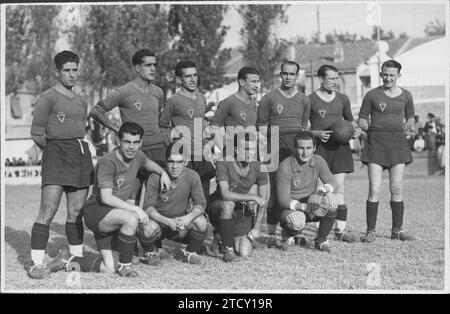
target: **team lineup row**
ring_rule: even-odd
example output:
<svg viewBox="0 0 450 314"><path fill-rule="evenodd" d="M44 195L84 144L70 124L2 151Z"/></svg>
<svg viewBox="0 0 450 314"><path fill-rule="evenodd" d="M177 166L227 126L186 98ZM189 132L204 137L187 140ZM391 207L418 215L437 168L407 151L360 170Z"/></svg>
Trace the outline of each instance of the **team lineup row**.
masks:
<svg viewBox="0 0 450 314"><path fill-rule="evenodd" d="M402 230L404 208L402 192L403 168L413 160L403 130L414 121L414 107L411 94L396 84L402 66L394 60L383 62L380 75L384 84L366 93L360 110L358 124L353 118L348 97L338 92L339 70L331 65L322 65L318 70L320 88L307 96L296 88L300 66L292 61L283 61L280 73L281 85L265 95L258 104L254 98L260 83L258 70L245 66L238 72L238 91L221 101L209 126L204 120L206 99L197 89L198 75L194 62L180 61L175 68L175 75L182 88L166 101L162 90L153 83L156 73L156 55L147 49L141 49L132 56L132 63L137 77L99 101L88 114L86 102L72 90L78 79L79 56L69 51L60 52L54 57L58 84L41 94L35 102L31 133L32 138L43 151L42 164L41 207L31 232L31 255L30 278L44 279L52 272L78 265L82 271L117 273L122 276L134 277L138 274L131 268L138 241L145 253L140 261L157 266L167 254L160 241L166 238L187 244L186 249L176 249L174 257L187 263L203 264L202 254L220 256L226 262L233 262L252 255L253 241L259 236L263 219L267 216L268 246L287 250L293 242L303 246L329 252L330 244L327 238L334 226L334 239L347 242L374 242L380 188L383 169L389 169L392 217L392 239L413 240L412 236ZM346 174L354 171L353 158L348 142L341 142L330 129L334 122L348 120L353 126L353 136L358 137L362 131L368 132L361 161L367 165L370 185L366 206L367 230L362 238L346 230L347 213L344 192ZM83 139L84 128L88 115L117 133L119 139L117 149L99 159L94 170L88 145ZM238 134L230 131L234 127L263 129L278 126L279 136L267 134L266 143L276 143L279 165L277 171L263 172L261 163L256 159L257 133ZM69 248L60 250L56 258L48 260L45 254L51 222L57 210L63 193L66 194L68 215L65 227ZM83 218L86 225L93 232L100 255L95 260L83 255ZM212 152L225 143L231 159L210 161L197 148L212 144ZM311 240L301 235L305 222L318 222L317 238ZM115 107L119 108L122 124L119 128L108 119L106 113ZM204 245L208 220L214 226L212 246ZM193 129L198 127L198 121L202 122L201 129L217 135L208 142ZM216 176L217 190L210 196L210 180ZM142 209L139 205L143 187L146 191ZM279 223L282 229L281 241L275 233ZM92 195L87 199L89 187L93 184Z"/></svg>

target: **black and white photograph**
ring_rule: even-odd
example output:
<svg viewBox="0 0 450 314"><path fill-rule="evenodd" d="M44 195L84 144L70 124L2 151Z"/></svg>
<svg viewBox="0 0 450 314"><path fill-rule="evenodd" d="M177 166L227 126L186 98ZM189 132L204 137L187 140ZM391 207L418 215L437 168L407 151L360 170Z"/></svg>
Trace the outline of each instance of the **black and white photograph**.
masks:
<svg viewBox="0 0 450 314"><path fill-rule="evenodd" d="M269 295L314 293L341 294L450 294L449 265L449 226L448 133L450 81L449 1L342 1L246 1L81 2L1 3L1 78L1 293L122 293L181 294L173 308L203 311L226 309L268 310L278 307ZM196 293L224 295L244 293L251 297L220 298L221 303L195 298Z"/></svg>

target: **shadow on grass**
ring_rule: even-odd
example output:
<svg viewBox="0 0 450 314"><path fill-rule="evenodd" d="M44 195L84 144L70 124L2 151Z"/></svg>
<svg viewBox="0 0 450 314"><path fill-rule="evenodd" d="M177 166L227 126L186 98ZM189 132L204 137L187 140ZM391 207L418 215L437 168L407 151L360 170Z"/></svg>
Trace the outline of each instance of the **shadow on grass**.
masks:
<svg viewBox="0 0 450 314"><path fill-rule="evenodd" d="M5 241L16 251L17 255L17 260L26 270L31 263L30 248L31 238L29 233L25 231L21 230L15 230L7 226L5 228ZM50 256L56 256L58 249L67 245L66 239L62 237L53 237L49 242L47 246L47 251Z"/></svg>

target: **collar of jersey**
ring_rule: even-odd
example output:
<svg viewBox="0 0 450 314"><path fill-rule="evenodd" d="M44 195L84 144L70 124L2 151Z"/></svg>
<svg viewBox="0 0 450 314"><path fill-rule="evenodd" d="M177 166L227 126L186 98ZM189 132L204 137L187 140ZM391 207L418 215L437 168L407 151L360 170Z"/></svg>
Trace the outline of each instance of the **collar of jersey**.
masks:
<svg viewBox="0 0 450 314"><path fill-rule="evenodd" d="M306 163L302 165L300 165L295 157L296 156L291 156L291 162L292 170L295 172L299 172L303 171L306 165L310 166L311 167L315 165L314 155L313 155L310 160Z"/></svg>

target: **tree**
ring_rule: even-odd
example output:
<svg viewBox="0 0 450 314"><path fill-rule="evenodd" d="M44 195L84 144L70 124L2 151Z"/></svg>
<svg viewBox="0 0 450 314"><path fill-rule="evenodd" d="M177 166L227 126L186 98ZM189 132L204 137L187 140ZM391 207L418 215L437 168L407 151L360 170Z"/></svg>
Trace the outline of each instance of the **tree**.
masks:
<svg viewBox="0 0 450 314"><path fill-rule="evenodd" d="M438 19L435 19L427 24L424 30L425 33L427 37L436 36L445 36L446 29L445 24Z"/></svg>
<svg viewBox="0 0 450 314"><path fill-rule="evenodd" d="M166 76L169 66L164 56L168 49L168 40L167 13L159 4L144 4L142 5L118 5L104 6L96 5L82 8L82 21L80 26L76 25L70 28L69 36L73 49L79 53L83 63L80 72L80 80L97 91L99 97L103 96L104 88L111 88L120 86L135 77L132 69L131 58L138 49L147 48L151 50L157 55L158 69L158 85L164 88L168 86Z"/></svg>
<svg viewBox="0 0 450 314"><path fill-rule="evenodd" d="M338 31L334 29L332 33L327 33L325 36L325 44L344 43L352 43L356 42L369 41L370 39L358 34L354 33L353 33Z"/></svg>
<svg viewBox="0 0 450 314"><path fill-rule="evenodd" d="M390 40L395 38L396 36L393 32L392 30L387 31L387 32L380 27L380 40ZM377 28L375 25L372 30L371 40L376 40L377 38Z"/></svg>
<svg viewBox="0 0 450 314"><path fill-rule="evenodd" d="M224 81L223 76L225 72L225 64L230 58L230 49L219 50L230 27L220 26L228 7L223 5L171 5L169 13L169 31L174 40L171 51L173 61L172 67L177 60L191 60L196 62L202 87L209 90L222 86Z"/></svg>
<svg viewBox="0 0 450 314"><path fill-rule="evenodd" d="M55 19L61 10L61 6L45 6L30 5L26 6L8 6L6 9L6 30L5 62L6 68L5 74L6 94L16 91L24 86L33 93L37 94L49 88L55 83L53 58L55 53L55 44L58 38L59 30L55 23Z"/></svg>
<svg viewBox="0 0 450 314"><path fill-rule="evenodd" d="M244 48L240 50L243 56L246 65L256 68L261 74L262 85L267 88L273 88L274 73L280 62L283 61L287 47L289 43L285 40L278 37L275 32L274 27L277 23L282 24L287 22L287 17L285 14L288 5L243 5L238 8L239 13L243 19L243 28L239 31L244 43Z"/></svg>

